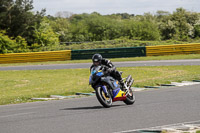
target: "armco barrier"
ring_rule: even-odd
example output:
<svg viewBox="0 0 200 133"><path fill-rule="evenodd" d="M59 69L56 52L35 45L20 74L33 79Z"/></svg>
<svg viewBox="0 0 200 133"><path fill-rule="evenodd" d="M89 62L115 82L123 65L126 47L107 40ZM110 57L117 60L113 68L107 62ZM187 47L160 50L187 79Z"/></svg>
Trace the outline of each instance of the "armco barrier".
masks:
<svg viewBox="0 0 200 133"><path fill-rule="evenodd" d="M171 45L167 45L151 46L146 46L146 56L153 56L168 55L186 54L200 54L200 43L196 44L181 44Z"/></svg>
<svg viewBox="0 0 200 133"><path fill-rule="evenodd" d="M0 55L0 64L7 63L15 63L34 62L55 61L73 60L80 59L91 59L93 55L93 54L97 53L102 54L103 57L108 58L114 58L129 57L150 56L168 55L183 54L200 54L200 43L196 43L198 44L186 44L166 45L153 46L139 47L118 48L93 49L87 50L70 50L56 51L42 52L22 53L1 54Z"/></svg>
<svg viewBox="0 0 200 133"><path fill-rule="evenodd" d="M71 60L71 50L64 50L62 51L55 51L43 52L39 52L23 53L18 53L4 54L0 54L0 64L7 63L18 63L33 62L37 62L54 61L58 61Z"/></svg>
<svg viewBox="0 0 200 133"><path fill-rule="evenodd" d="M98 53L102 55L103 57L108 58L114 58L129 57L146 56L146 48L144 47L130 47L128 48L112 48L98 49L82 50L72 50L72 54L71 58L72 60L81 59L91 59L93 55L94 54Z"/></svg>

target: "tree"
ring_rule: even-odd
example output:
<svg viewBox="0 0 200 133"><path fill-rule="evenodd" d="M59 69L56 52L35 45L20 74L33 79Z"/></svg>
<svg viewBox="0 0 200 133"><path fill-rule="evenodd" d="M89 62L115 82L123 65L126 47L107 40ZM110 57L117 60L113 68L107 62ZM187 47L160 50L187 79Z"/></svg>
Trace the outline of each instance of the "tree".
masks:
<svg viewBox="0 0 200 133"><path fill-rule="evenodd" d="M33 35L34 28L35 23L39 24L41 21L41 20L45 14L45 10L40 11L42 12L38 12L35 14L31 11L33 8L33 0L7 0L9 1L3 0L3 1L1 0L0 4L0 26L2 30L6 30L7 34L11 37L17 38L15 37L20 36L21 36L26 39L29 45L34 41L32 40L34 40L32 35Z"/></svg>
<svg viewBox="0 0 200 133"><path fill-rule="evenodd" d="M61 12L62 11L58 12L55 14L55 17L64 18L69 18L74 14L71 12L65 11Z"/></svg>
<svg viewBox="0 0 200 133"><path fill-rule="evenodd" d="M194 37L196 38L200 38L200 19L199 22L197 22L194 26Z"/></svg>
<svg viewBox="0 0 200 133"><path fill-rule="evenodd" d="M0 3L0 26L2 30L7 30L7 28L8 30L10 23L11 25L12 19L11 13L14 6L14 1L12 0L1 0Z"/></svg>
<svg viewBox="0 0 200 133"><path fill-rule="evenodd" d="M158 20L156 21L161 21L167 17L171 15L168 11L157 10L159 11L156 12L156 16Z"/></svg>
<svg viewBox="0 0 200 133"><path fill-rule="evenodd" d="M193 33L192 32L193 28L191 24L189 22L188 24L187 17L188 12L184 9L182 8L178 8L177 7L176 12L173 13L172 16L171 20L174 21L176 28L176 32L175 37L176 37L175 39L182 40L186 40L190 37L188 36L192 36Z"/></svg>
<svg viewBox="0 0 200 133"><path fill-rule="evenodd" d="M177 8L175 12L172 13L174 14L170 14L166 12L161 11L157 12L157 20L159 24L159 28L161 32L162 38L163 39L165 40L168 39L182 40L186 40L190 38L194 38L196 33L195 32L195 26L200 19L200 18L198 13L186 11L185 9L181 8Z"/></svg>
<svg viewBox="0 0 200 133"><path fill-rule="evenodd" d="M159 28L161 32L162 39L166 40L174 38L175 35L177 31L176 32L176 27L174 21L172 21L169 19L164 20L163 18L163 22L160 22L159 27Z"/></svg>
<svg viewBox="0 0 200 133"><path fill-rule="evenodd" d="M90 15L86 13L82 13L84 14L76 14L72 15L69 19L70 22L74 24L79 22L80 21L84 19L87 19Z"/></svg>
<svg viewBox="0 0 200 133"><path fill-rule="evenodd" d="M115 20L108 17L96 15L97 16L92 16L86 20L85 21L86 24L88 28L88 34L89 32L91 36L92 35L91 37L90 35L91 40L96 41L109 40L114 39L120 37L120 26L119 22Z"/></svg>
<svg viewBox="0 0 200 133"><path fill-rule="evenodd" d="M23 34L27 29L28 24L32 21L32 15L29 11L33 9L32 3L34 2L31 0L17 0L15 1L11 0L7 1L9 2L4 2L4 5L1 5L5 8L4 12L1 13L2 20L3 20L1 24L4 24L2 28L7 31L8 35L10 36L17 37L19 35L23 35ZM6 15L3 15L4 14Z"/></svg>
<svg viewBox="0 0 200 133"><path fill-rule="evenodd" d="M53 30L50 25L48 19L44 18L38 27L36 24L34 32L35 43L39 45L41 47L50 46L54 46L59 44L59 39L57 34L53 32Z"/></svg>
<svg viewBox="0 0 200 133"><path fill-rule="evenodd" d="M4 31L0 31L0 53L4 53L2 54L7 53L12 53L14 48L16 47L16 43L15 40L10 39L6 34L5 36L6 32Z"/></svg>
<svg viewBox="0 0 200 133"><path fill-rule="evenodd" d="M59 34L59 40L62 42L68 41L69 29L70 24L68 20L64 18L56 18L56 19L52 21L50 19L50 25L52 28L54 32L55 33Z"/></svg>
<svg viewBox="0 0 200 133"><path fill-rule="evenodd" d="M23 38L21 36L17 36L15 40L16 41L16 45L14 51L15 52L19 53L24 52L30 51L29 50L29 49L27 45L27 41Z"/></svg>
<svg viewBox="0 0 200 133"><path fill-rule="evenodd" d="M134 20L130 21L124 21L123 23L123 27L122 32L124 37L128 37L130 39L148 40L160 40L160 36L159 31L157 25L151 22L147 21L137 21Z"/></svg>
<svg viewBox="0 0 200 133"><path fill-rule="evenodd" d="M8 34L7 36L5 31L0 31L0 53L13 53L13 52L17 53L21 52L25 52L29 51L26 40L20 36L17 36L16 39L10 38L9 38Z"/></svg>

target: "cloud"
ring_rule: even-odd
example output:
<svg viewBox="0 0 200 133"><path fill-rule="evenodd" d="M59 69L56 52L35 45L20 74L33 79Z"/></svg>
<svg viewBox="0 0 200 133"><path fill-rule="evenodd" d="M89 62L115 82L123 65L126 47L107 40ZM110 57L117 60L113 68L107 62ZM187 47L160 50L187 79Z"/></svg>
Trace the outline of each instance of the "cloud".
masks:
<svg viewBox="0 0 200 133"><path fill-rule="evenodd" d="M90 13L95 11L100 13L103 14L122 13L126 12L132 14L142 14L146 12L149 12L154 13L158 10L171 11L169 12L175 11L176 8L182 7L188 10L200 12L200 1L198 0L147 0L34 0L34 4L35 10L41 10L42 8L46 8L47 10L47 14L49 14L54 15L56 12L61 11L67 11L75 13Z"/></svg>

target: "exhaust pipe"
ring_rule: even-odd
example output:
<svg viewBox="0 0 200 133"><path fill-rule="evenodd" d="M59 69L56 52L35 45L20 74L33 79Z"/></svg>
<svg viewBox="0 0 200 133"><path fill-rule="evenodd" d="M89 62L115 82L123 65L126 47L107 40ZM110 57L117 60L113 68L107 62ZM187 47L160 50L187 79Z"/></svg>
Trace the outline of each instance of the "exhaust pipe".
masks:
<svg viewBox="0 0 200 133"><path fill-rule="evenodd" d="M127 78L125 84L126 82L127 87L129 87L133 84L134 80L134 78L133 80L131 75L130 74Z"/></svg>
<svg viewBox="0 0 200 133"><path fill-rule="evenodd" d="M131 87L134 81L134 79L131 79L130 84L129 82L129 87Z"/></svg>

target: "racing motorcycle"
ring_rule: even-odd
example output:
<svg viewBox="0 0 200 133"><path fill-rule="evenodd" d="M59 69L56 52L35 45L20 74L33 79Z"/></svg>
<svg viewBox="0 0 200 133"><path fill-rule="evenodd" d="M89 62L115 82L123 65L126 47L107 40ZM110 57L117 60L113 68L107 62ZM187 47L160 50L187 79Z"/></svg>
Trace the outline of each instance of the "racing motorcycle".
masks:
<svg viewBox="0 0 200 133"><path fill-rule="evenodd" d="M119 84L118 80L115 79L109 75L106 70L106 66L96 66L91 69L90 79L89 77L89 83L94 89L98 100L103 106L107 108L111 107L113 102L118 101L123 101L125 104L130 105L134 103L135 101L135 97L131 88L132 83L133 85L134 80L133 80L131 75L124 79L122 80L125 80L124 84L124 88L120 88L123 87ZM122 74L122 72L119 73ZM123 89L123 91L121 90Z"/></svg>

